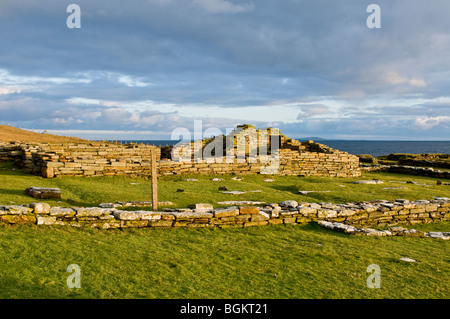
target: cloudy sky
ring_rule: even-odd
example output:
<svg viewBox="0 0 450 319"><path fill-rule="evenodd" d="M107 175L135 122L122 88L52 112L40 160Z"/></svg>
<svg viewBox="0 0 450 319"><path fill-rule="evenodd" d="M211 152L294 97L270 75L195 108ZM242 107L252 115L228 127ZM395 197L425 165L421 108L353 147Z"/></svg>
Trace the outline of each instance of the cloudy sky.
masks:
<svg viewBox="0 0 450 319"><path fill-rule="evenodd" d="M293 137L317 136L325 138L394 140L450 140L450 0L421 1L415 0L344 0L110 0L106 1L78 0L0 0L0 124L94 138L127 139L169 139L176 128L185 127L192 130L195 120L202 120L203 129L216 128L223 131L246 122L261 127L278 127L287 135ZM381 9L381 29L367 28L367 5L377 3ZM81 7L81 28L67 28L66 21L70 14L65 11L72 2Z"/></svg>

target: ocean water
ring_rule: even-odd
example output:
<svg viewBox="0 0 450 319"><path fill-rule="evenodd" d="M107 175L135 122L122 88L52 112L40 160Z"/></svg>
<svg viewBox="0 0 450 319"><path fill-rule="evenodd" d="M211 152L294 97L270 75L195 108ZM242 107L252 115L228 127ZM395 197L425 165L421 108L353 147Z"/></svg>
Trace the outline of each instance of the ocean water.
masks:
<svg viewBox="0 0 450 319"><path fill-rule="evenodd" d="M338 150L345 151L351 154L367 154L375 157L384 155L388 155L392 153L428 154L437 153L450 154L450 141L366 141L334 140L318 140L317 142Z"/></svg>
<svg viewBox="0 0 450 319"><path fill-rule="evenodd" d="M450 141L367 141L345 140L321 140L314 141L338 150L347 152L351 154L366 154L376 156L388 155L392 153L407 153L416 154L437 153L450 154ZM137 140L135 141L125 140L121 143L131 142L157 145L155 146L173 145L180 141L164 140Z"/></svg>

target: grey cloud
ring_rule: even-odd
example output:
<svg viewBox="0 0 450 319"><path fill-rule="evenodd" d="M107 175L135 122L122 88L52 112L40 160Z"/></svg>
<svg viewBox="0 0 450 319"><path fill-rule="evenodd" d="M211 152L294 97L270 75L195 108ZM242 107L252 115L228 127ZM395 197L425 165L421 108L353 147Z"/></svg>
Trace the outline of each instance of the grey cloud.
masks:
<svg viewBox="0 0 450 319"><path fill-rule="evenodd" d="M408 122L420 136L423 128L434 125L442 128L441 136L450 136L444 120L425 120L449 115L446 106L426 103L417 106L413 95L426 99L447 97L450 84L450 37L449 2L442 0L425 3L419 0L397 1L378 0L382 10L382 29L370 31L365 24L367 16L365 9L372 1L294 1L176 0L95 1L77 0L82 10L82 29L69 31L65 25L67 2L57 0L35 1L3 0L0 4L0 43L0 67L8 72L10 80L0 80L0 120L28 121L53 126L119 127L134 128L158 127L157 121L174 119L176 115L134 113L121 107L106 109L88 105L67 105L64 101L76 97L117 101L119 106L125 103L149 100L159 103L173 103L181 105L192 103L232 108L273 104L275 109L278 101L320 101L323 96L341 100L346 107L340 113L353 119L335 119L331 122L305 121L336 133L352 130L349 121L359 125L359 118L373 117L375 121L392 116L384 125L403 123L402 112L409 112ZM387 107L366 108L354 105L380 96L411 99L411 108ZM328 106L302 107L297 120L304 120L339 111ZM230 120L209 118L209 122L217 125ZM42 121L41 114L48 114L53 121ZM63 110L64 106L74 108L72 114ZM14 106L19 105L30 112L17 110ZM84 110L84 116L74 114L76 110ZM396 127L384 130L397 134ZM186 119L176 119L176 123L187 123ZM52 79L68 79L60 83ZM11 78L22 81L12 83ZM289 129L296 127L286 124Z"/></svg>

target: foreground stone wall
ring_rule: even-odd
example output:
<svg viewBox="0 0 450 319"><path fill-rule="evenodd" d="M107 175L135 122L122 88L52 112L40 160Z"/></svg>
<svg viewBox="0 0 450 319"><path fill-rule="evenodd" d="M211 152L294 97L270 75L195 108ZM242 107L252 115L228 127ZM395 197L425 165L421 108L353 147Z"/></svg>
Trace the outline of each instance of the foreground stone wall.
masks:
<svg viewBox="0 0 450 319"><path fill-rule="evenodd" d="M400 224L432 223L438 221L450 221L450 198L437 197L431 200L410 201L406 200L365 202L341 204L318 203L300 203L290 200L275 204L267 204L260 207L254 206L234 206L222 208L215 208L210 204L197 204L181 209L165 209L161 212L143 211L124 211L112 204L103 204L99 207L75 207L69 208L51 207L46 203L37 203L19 206L0 206L0 222L11 224L61 225L77 227L95 227L103 229L109 229L133 227L186 227L190 228L205 227L237 227L260 226L275 224L303 224L320 221L337 222L359 227L364 226L390 226Z"/></svg>

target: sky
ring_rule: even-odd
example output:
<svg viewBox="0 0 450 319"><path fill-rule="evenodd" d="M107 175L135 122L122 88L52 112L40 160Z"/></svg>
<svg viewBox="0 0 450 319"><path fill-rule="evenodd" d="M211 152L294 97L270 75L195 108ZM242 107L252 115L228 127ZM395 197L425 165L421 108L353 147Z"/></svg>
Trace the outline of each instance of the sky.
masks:
<svg viewBox="0 0 450 319"><path fill-rule="evenodd" d="M127 0L92 1L88 0L0 0L0 123L28 129L95 139L170 139L177 129L186 128L193 133L195 123L202 123L202 131L210 129L223 132L240 124L251 124L260 128L275 127L289 137L318 137L336 139L390 140L450 140L450 1L446 0L369 0ZM80 6L81 28L69 28L66 21L72 13L66 10L71 3ZM369 4L378 4L380 9L380 28L369 28L366 21L373 12L366 12Z"/></svg>

